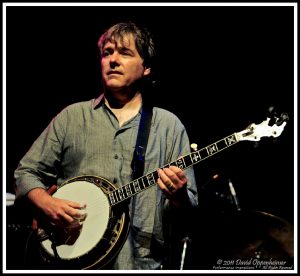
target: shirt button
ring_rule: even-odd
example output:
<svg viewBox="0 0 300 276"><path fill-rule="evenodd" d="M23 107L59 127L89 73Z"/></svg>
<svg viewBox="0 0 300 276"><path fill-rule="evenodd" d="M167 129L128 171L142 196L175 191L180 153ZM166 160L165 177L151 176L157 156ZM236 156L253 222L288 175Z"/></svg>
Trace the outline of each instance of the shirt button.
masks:
<svg viewBox="0 0 300 276"><path fill-rule="evenodd" d="M117 179L115 177L113 180L114 185L115 184L117 183Z"/></svg>
<svg viewBox="0 0 300 276"><path fill-rule="evenodd" d="M118 159L118 155L116 153L114 157L116 159Z"/></svg>

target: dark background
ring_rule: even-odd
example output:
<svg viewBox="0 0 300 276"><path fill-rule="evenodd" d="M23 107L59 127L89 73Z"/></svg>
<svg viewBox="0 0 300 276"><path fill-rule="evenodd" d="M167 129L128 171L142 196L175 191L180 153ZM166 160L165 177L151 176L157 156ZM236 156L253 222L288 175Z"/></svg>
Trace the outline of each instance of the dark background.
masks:
<svg viewBox="0 0 300 276"><path fill-rule="evenodd" d="M98 96L100 88L99 78L100 74L97 54L97 40L107 27L120 21L131 20L145 26L153 33L158 48L157 88L152 97L157 105L175 113L187 128L191 142L197 143L200 149L230 134L243 130L251 123L259 123L266 119L269 106L275 106L278 112L288 112L290 119L284 131L277 140L267 139L258 144L251 142L242 142L194 166L199 191L200 209L222 213L227 207L234 208L228 197L228 178L233 183L243 210L267 212L293 223L294 213L294 85L294 29L293 7L194 7L115 6L110 7L7 7L7 26L6 43L7 57L6 124L7 158L6 167L7 181L6 185L7 191L13 193L13 173L20 159L53 117L66 105ZM193 220L203 226L202 216L196 214ZM211 181L215 173L221 177L216 181ZM226 197L220 199L220 194Z"/></svg>

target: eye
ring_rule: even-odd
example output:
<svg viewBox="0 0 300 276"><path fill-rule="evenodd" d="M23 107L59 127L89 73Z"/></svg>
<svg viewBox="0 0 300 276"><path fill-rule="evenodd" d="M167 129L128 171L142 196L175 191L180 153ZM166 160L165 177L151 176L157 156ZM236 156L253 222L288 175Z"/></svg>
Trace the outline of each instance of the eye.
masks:
<svg viewBox="0 0 300 276"><path fill-rule="evenodd" d="M102 53L102 57L105 57L110 55L111 53L112 55L113 50L108 48L106 49L104 49Z"/></svg>
<svg viewBox="0 0 300 276"><path fill-rule="evenodd" d="M109 55L109 53L106 49L102 54L102 57L105 57Z"/></svg>
<svg viewBox="0 0 300 276"><path fill-rule="evenodd" d="M120 52L121 55L130 56L132 56L132 52L130 50L126 49L121 49Z"/></svg>

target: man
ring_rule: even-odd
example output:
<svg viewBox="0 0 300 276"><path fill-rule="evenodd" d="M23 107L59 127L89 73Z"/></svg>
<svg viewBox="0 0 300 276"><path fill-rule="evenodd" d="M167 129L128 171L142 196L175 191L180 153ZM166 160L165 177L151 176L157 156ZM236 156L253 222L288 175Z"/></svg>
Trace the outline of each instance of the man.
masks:
<svg viewBox="0 0 300 276"><path fill-rule="evenodd" d="M118 188L132 181L132 163L139 125L145 103L143 93L149 93L148 85L152 72L151 63L155 55L153 40L148 32L129 22L116 24L101 36L98 42L100 53L103 93L96 99L71 105L56 116L22 159L15 172L16 182L16 194L19 199L26 198L57 228L76 224L82 218L86 202L78 202L51 196L47 191L52 184L60 184L71 178L81 175L95 175L104 177ZM160 169L165 165L189 153L189 140L185 129L177 117L168 111L156 107L152 108L152 119L144 165L144 174L157 170L158 175L157 184L134 196L129 204L130 228L127 238L119 253L110 263L110 269L160 269L165 258L163 251L165 240L165 215L184 214L197 204L197 191L193 171L190 167L186 172L176 166Z"/></svg>

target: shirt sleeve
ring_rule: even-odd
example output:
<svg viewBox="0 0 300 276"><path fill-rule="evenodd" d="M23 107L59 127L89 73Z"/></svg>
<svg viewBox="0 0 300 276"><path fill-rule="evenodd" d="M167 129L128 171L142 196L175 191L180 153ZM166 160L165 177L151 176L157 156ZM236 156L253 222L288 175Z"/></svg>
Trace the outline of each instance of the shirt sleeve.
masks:
<svg viewBox="0 0 300 276"><path fill-rule="evenodd" d="M55 184L59 169L59 165L61 158L62 147L67 120L65 111L63 111L54 118L32 145L29 150L20 161L14 174L15 180L16 198L23 198L29 191L35 188L42 188L46 189Z"/></svg>

